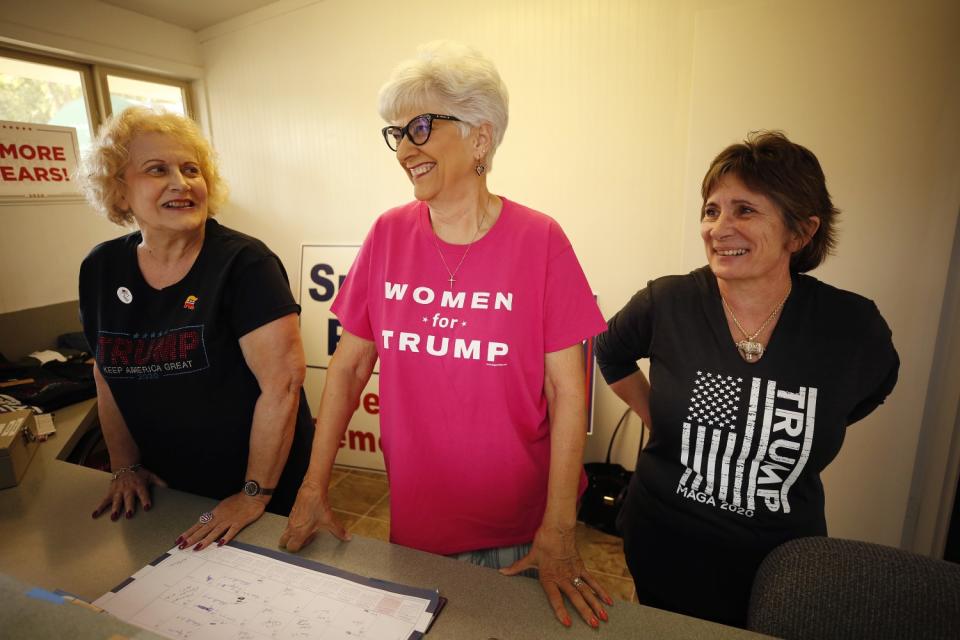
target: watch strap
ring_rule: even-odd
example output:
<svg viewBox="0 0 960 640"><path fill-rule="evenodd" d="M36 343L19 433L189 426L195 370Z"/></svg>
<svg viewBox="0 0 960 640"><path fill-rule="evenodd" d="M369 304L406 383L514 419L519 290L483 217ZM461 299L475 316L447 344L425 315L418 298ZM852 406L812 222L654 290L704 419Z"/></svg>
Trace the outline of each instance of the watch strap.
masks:
<svg viewBox="0 0 960 640"><path fill-rule="evenodd" d="M273 488L264 488L256 480L248 480L244 482L242 490L244 494L250 497L255 497L260 495L267 496L273 496L275 489Z"/></svg>

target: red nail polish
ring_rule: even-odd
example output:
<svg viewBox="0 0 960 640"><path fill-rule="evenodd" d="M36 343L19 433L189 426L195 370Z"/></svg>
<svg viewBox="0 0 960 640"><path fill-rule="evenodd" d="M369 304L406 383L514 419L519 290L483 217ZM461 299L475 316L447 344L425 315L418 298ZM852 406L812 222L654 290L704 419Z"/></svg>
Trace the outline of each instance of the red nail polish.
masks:
<svg viewBox="0 0 960 640"><path fill-rule="evenodd" d="M175 542L175 545L180 545L184 540L183 536L178 536L178 537Z"/></svg>
<svg viewBox="0 0 960 640"><path fill-rule="evenodd" d="M591 617L589 621L590 626L594 628L600 627L599 626L599 622L595 617Z"/></svg>
<svg viewBox="0 0 960 640"><path fill-rule="evenodd" d="M133 513L132 510L128 510L126 513L126 518L129 519L133 517Z"/></svg>
<svg viewBox="0 0 960 640"><path fill-rule="evenodd" d="M147 511L151 510L152 506L152 505L148 503L149 504L144 505L144 510Z"/></svg>
<svg viewBox="0 0 960 640"><path fill-rule="evenodd" d="M224 538L223 540L222 538L217 541L217 546L220 547L224 545L225 543Z"/></svg>
<svg viewBox="0 0 960 640"><path fill-rule="evenodd" d="M119 513L117 512L112 512L111 515L111 520L113 521L117 521L119 518Z"/></svg>
<svg viewBox="0 0 960 640"><path fill-rule="evenodd" d="M204 543L200 542L194 547L194 551L197 551L201 549Z"/></svg>
<svg viewBox="0 0 960 640"><path fill-rule="evenodd" d="M94 510L92 513L92 518L97 518L97 517L99 514L99 510Z"/></svg>
<svg viewBox="0 0 960 640"><path fill-rule="evenodd" d="M178 548L182 550L186 548L187 546L187 542L185 539L179 546Z"/></svg>
<svg viewBox="0 0 960 640"><path fill-rule="evenodd" d="M608 615L606 611L602 609L598 612L600 617L604 622L608 621Z"/></svg>
<svg viewBox="0 0 960 640"><path fill-rule="evenodd" d="M614 602L612 598L608 596L606 596L605 599L606 604L610 605L614 605Z"/></svg>
<svg viewBox="0 0 960 640"><path fill-rule="evenodd" d="M568 627L572 626L571 625L571 622L569 618L567 617L566 617L562 620L562 624L563 624Z"/></svg>

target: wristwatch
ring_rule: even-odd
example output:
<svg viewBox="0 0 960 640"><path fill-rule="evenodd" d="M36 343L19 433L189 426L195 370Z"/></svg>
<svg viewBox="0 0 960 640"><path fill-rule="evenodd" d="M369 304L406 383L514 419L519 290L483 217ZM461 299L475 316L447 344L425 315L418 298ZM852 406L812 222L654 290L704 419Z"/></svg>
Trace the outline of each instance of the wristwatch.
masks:
<svg viewBox="0 0 960 640"><path fill-rule="evenodd" d="M260 495L267 496L273 495L275 489L262 488L258 482L254 480L247 480L243 486L243 493L248 496L255 497Z"/></svg>

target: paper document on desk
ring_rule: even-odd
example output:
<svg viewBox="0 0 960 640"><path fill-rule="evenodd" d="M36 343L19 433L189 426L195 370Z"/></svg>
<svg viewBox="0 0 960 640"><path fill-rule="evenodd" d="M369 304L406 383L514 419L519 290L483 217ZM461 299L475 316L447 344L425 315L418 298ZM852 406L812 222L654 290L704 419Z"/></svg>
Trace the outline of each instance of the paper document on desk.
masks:
<svg viewBox="0 0 960 640"><path fill-rule="evenodd" d="M404 640L421 638L437 613L440 603L439 592L366 578L296 556L232 541L224 547L211 546L199 552L174 548L95 601L95 605L125 621L164 636L177 639L248 639L314 638L356 640Z"/></svg>

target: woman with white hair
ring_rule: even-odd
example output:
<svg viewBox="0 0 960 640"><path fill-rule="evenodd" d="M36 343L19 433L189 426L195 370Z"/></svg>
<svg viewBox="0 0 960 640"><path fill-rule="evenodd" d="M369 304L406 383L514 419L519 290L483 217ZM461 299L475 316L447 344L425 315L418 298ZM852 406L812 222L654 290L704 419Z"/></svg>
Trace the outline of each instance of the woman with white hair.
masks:
<svg viewBox="0 0 960 640"><path fill-rule="evenodd" d="M605 330L605 324L569 241L554 219L488 191L487 176L508 122L507 92L493 64L473 49L451 43L435 43L422 47L417 58L399 65L380 93L380 114L389 124L381 133L413 187L415 201L387 211L376 220L332 307L345 329L328 370L319 410L311 463L280 544L295 552L323 528L345 541L349 537L330 509L327 487L340 440L376 362L380 361L380 418L382 445L390 486L391 542L454 557L515 574L535 568L559 622L571 625L563 600L564 595L593 628L608 617L601 602L613 603L602 587L585 569L574 544L576 502L585 485L582 462L586 423L585 370L581 341Z"/></svg>

